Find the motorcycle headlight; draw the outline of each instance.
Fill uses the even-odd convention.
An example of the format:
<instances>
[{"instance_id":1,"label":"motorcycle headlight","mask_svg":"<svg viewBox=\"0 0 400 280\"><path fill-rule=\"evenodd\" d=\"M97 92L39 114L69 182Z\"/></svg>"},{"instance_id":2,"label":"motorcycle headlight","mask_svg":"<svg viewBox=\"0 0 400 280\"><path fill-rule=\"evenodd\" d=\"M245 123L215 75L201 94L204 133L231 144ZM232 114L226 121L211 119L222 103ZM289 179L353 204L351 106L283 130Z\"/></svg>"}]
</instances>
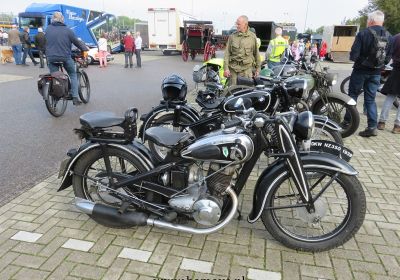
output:
<instances>
[{"instance_id":1,"label":"motorcycle headlight","mask_svg":"<svg viewBox=\"0 0 400 280\"><path fill-rule=\"evenodd\" d=\"M298 140L309 140L311 137L313 133L314 129L314 119L313 114L309 111L306 111L299 113L293 127L293 132Z\"/></svg>"},{"instance_id":2,"label":"motorcycle headlight","mask_svg":"<svg viewBox=\"0 0 400 280\"><path fill-rule=\"evenodd\" d=\"M337 84L337 79L338 75L335 73L329 73L325 75L325 78L328 84L328 86L332 86L336 84Z\"/></svg>"}]
</instances>

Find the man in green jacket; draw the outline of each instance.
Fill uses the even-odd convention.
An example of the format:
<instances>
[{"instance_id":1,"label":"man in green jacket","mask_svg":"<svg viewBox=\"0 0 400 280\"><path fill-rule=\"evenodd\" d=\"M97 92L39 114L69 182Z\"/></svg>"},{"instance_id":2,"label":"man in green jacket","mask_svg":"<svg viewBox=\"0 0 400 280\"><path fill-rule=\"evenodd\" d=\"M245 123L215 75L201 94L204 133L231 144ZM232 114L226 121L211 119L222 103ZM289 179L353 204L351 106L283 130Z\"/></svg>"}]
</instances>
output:
<instances>
[{"instance_id":1,"label":"man in green jacket","mask_svg":"<svg viewBox=\"0 0 400 280\"><path fill-rule=\"evenodd\" d=\"M250 78L259 74L261 62L259 52L257 45L257 38L255 34L249 30L248 23L248 17L243 15L236 20L237 31L229 36L224 55L224 77L230 77L230 85L236 85L238 76ZM255 72L253 76L253 69L255 69Z\"/></svg>"}]
</instances>

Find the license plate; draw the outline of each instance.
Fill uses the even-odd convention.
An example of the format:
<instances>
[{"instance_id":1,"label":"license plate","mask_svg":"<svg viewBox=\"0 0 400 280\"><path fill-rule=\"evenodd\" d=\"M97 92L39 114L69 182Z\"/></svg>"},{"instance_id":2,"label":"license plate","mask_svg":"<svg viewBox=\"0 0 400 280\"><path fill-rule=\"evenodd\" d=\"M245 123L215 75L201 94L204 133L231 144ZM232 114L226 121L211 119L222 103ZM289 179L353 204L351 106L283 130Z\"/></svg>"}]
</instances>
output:
<instances>
[{"instance_id":1,"label":"license plate","mask_svg":"<svg viewBox=\"0 0 400 280\"><path fill-rule=\"evenodd\" d=\"M68 165L70 161L70 158L66 158L61 162L59 171L58 178L62 178L64 176L67 169Z\"/></svg>"},{"instance_id":2,"label":"license plate","mask_svg":"<svg viewBox=\"0 0 400 280\"><path fill-rule=\"evenodd\" d=\"M352 158L353 154L353 152L349 149L337 143L329 141L321 140L312 140L311 143L311 151L323 152L331 154L340 158L343 159L348 162Z\"/></svg>"}]
</instances>

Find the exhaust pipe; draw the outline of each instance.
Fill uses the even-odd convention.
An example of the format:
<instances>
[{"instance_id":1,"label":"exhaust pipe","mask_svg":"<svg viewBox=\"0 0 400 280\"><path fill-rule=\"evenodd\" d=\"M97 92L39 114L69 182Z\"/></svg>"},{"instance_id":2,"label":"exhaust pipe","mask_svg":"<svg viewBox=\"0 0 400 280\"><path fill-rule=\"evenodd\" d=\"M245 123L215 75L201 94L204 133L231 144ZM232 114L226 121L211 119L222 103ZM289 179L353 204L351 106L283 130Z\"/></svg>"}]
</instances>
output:
<instances>
[{"instance_id":1,"label":"exhaust pipe","mask_svg":"<svg viewBox=\"0 0 400 280\"><path fill-rule=\"evenodd\" d=\"M80 198L75 198L75 206L81 211L98 219L105 219L109 225L115 222L115 226L121 226L121 224L128 227L133 226L142 226L146 225L169 229L194 234L209 234L218 231L232 220L237 211L238 203L238 199L234 190L229 187L226 191L230 196L232 200L232 207L226 218L221 222L213 227L205 228L197 228L175 224L158 219L149 218L147 214L140 212L125 211L124 213L120 214L117 209L110 206L95 203L91 201Z\"/></svg>"},{"instance_id":2,"label":"exhaust pipe","mask_svg":"<svg viewBox=\"0 0 400 280\"><path fill-rule=\"evenodd\" d=\"M81 211L98 219L106 221L111 226L119 226L117 227L125 226L123 227L143 226L147 225L147 220L149 216L146 214L141 212L125 211L123 214L119 213L117 208L112 207L102 204L95 203L91 201L75 197L75 206Z\"/></svg>"}]
</instances>

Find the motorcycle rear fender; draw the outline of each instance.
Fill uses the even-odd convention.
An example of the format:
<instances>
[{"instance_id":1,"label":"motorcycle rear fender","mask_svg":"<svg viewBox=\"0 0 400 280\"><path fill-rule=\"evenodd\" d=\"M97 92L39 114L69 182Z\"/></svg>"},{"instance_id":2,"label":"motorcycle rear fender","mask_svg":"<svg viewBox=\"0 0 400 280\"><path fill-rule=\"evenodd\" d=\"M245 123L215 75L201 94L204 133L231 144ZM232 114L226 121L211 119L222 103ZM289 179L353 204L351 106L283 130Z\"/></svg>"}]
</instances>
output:
<instances>
[{"instance_id":1,"label":"motorcycle rear fender","mask_svg":"<svg viewBox=\"0 0 400 280\"><path fill-rule=\"evenodd\" d=\"M125 151L137 157L144 166L150 170L154 168L153 160L149 152L145 146L135 141L128 145L111 144L106 144L106 146L111 147L117 148ZM62 179L60 187L58 190L59 191L63 190L72 185L72 171L77 161L84 155L90 151L101 146L99 143L86 143L82 145L74 155L72 155L68 163L68 166Z\"/></svg>"},{"instance_id":2,"label":"motorcycle rear fender","mask_svg":"<svg viewBox=\"0 0 400 280\"><path fill-rule=\"evenodd\" d=\"M275 162L263 171L256 184L253 197L253 208L248 217L248 221L252 223L256 222L261 215L264 208L266 207L265 203L271 189L269 186L273 186L280 178L288 172L288 170L284 158ZM354 176L359 173L347 162L332 155L312 152L300 155L302 163L304 167L323 167L326 169L333 170L348 175ZM268 183L265 185L260 185L263 181Z\"/></svg>"},{"instance_id":3,"label":"motorcycle rear fender","mask_svg":"<svg viewBox=\"0 0 400 280\"><path fill-rule=\"evenodd\" d=\"M325 116L318 115L314 115L314 122L322 125L329 128L329 129L337 131L341 131L342 129L339 124L338 124L327 117Z\"/></svg>"},{"instance_id":4,"label":"motorcycle rear fender","mask_svg":"<svg viewBox=\"0 0 400 280\"><path fill-rule=\"evenodd\" d=\"M341 93L327 92L329 93L326 93L328 98L333 98L338 99L342 101L351 106L355 106L356 105L356 101L349 96L345 94ZM314 108L315 104L321 100L321 95L319 95L313 102L311 108Z\"/></svg>"},{"instance_id":5,"label":"motorcycle rear fender","mask_svg":"<svg viewBox=\"0 0 400 280\"><path fill-rule=\"evenodd\" d=\"M139 130L139 134L138 136L144 143L144 132L148 127L149 124L156 118L160 115L166 112L172 111L173 112L176 105L170 104L161 104L154 108L148 113L141 116L142 124ZM188 105L180 105L182 110L181 113L183 115L192 121L196 121L200 119L200 116L198 112L192 107Z\"/></svg>"}]
</instances>

